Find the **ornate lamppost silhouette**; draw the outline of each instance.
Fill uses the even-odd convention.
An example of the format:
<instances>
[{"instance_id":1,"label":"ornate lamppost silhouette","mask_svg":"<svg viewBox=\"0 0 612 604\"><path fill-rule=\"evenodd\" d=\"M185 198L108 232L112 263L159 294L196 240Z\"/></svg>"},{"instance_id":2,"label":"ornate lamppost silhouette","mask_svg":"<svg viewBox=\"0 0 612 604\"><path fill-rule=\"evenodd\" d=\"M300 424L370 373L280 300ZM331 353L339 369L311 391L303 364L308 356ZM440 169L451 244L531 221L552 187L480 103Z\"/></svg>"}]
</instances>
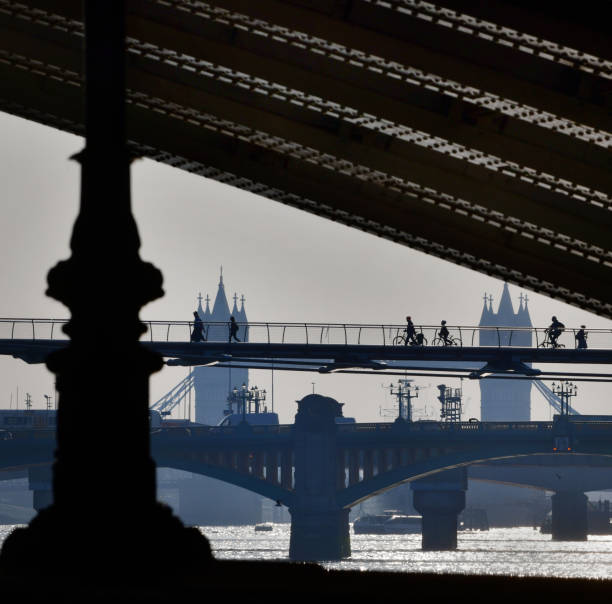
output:
<instances>
[{"instance_id":1,"label":"ornate lamppost silhouette","mask_svg":"<svg viewBox=\"0 0 612 604\"><path fill-rule=\"evenodd\" d=\"M66 576L80 580L103 576L104 583L144 577L164 557L168 572L212 560L208 541L196 530L184 527L168 507L156 501L155 463L151 457L148 406L150 375L163 367L162 358L141 346L138 339L146 330L138 315L142 306L163 295L161 271L139 257L140 240L130 204L130 155L126 144L125 83L125 4L123 0L83 1L85 32L85 148L72 157L81 164L81 204L70 241L71 257L49 270L47 295L65 304L72 314L63 331L70 337L69 346L47 357L47 366L56 376L58 403L55 460L53 466L53 504L39 511L28 527L15 529L4 541L0 559L0 573ZM120 392L124 392L121 421L114 422L112 432L100 418L99 412L108 404L107 389L99 387L101 373ZM99 336L101 322L108 345Z\"/></svg>"},{"instance_id":2,"label":"ornate lamppost silhouette","mask_svg":"<svg viewBox=\"0 0 612 604\"><path fill-rule=\"evenodd\" d=\"M561 400L561 415L565 416L569 415L569 409L570 407L569 403L570 399L577 395L577 386L568 380L556 384L553 381L552 390Z\"/></svg>"},{"instance_id":3,"label":"ornate lamppost silhouette","mask_svg":"<svg viewBox=\"0 0 612 604\"><path fill-rule=\"evenodd\" d=\"M246 415L254 412L256 414L260 413L261 404L266 400L266 389L260 389L256 386L253 386L249 389L244 382L240 388L234 387L227 398L230 406L230 411L233 404L237 406L237 411L242 413L242 423L246 424Z\"/></svg>"},{"instance_id":4,"label":"ornate lamppost silhouette","mask_svg":"<svg viewBox=\"0 0 612 604\"><path fill-rule=\"evenodd\" d=\"M398 403L398 419L410 422L412 421L412 407L411 400L418 397L419 387L410 385L412 380L404 379L399 379L396 387L392 382L389 387L391 396L395 396Z\"/></svg>"}]
</instances>

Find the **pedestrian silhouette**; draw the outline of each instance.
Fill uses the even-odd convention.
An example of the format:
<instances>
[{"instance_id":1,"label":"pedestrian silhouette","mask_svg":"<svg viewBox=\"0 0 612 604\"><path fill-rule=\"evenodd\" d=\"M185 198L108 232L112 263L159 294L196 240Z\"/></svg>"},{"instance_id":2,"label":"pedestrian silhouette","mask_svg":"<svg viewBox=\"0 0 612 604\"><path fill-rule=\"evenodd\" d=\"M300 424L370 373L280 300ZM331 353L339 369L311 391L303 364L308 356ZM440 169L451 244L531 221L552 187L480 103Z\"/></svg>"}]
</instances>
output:
<instances>
[{"instance_id":1,"label":"pedestrian silhouette","mask_svg":"<svg viewBox=\"0 0 612 604\"><path fill-rule=\"evenodd\" d=\"M439 337L444 341L444 345L448 345L451 343L449 339L449 331L447 327L446 326L446 320L442 320L441 322L441 326L438 332Z\"/></svg>"},{"instance_id":2,"label":"pedestrian silhouette","mask_svg":"<svg viewBox=\"0 0 612 604\"><path fill-rule=\"evenodd\" d=\"M405 345L411 344L412 346L417 344L415 337L415 328L410 316L406 316L407 326L404 332L406 332Z\"/></svg>"},{"instance_id":3,"label":"pedestrian silhouette","mask_svg":"<svg viewBox=\"0 0 612 604\"><path fill-rule=\"evenodd\" d=\"M239 327L235 320L234 316L230 316L229 331L229 338L228 342L231 343L233 337L237 342L241 342L240 341L237 336L237 334Z\"/></svg>"},{"instance_id":4,"label":"pedestrian silhouette","mask_svg":"<svg viewBox=\"0 0 612 604\"><path fill-rule=\"evenodd\" d=\"M202 321L197 311L192 312L194 316L193 329L191 335L191 341L194 342L205 341L204 330L204 326Z\"/></svg>"},{"instance_id":5,"label":"pedestrian silhouette","mask_svg":"<svg viewBox=\"0 0 612 604\"><path fill-rule=\"evenodd\" d=\"M585 329L585 325L581 325L581 329L576 333L575 338L577 342L577 349L587 349L587 339L588 335Z\"/></svg>"}]
</instances>

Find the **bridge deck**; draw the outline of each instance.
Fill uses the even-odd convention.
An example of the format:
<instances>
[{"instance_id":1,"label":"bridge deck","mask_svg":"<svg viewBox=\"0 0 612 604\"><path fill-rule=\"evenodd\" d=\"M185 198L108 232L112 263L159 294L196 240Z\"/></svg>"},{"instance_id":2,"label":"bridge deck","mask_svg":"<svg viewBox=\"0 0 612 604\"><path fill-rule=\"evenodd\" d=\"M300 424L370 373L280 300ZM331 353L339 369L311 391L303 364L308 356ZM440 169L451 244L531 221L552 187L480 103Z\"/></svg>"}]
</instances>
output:
<instances>
[{"instance_id":1,"label":"bridge deck","mask_svg":"<svg viewBox=\"0 0 612 604\"><path fill-rule=\"evenodd\" d=\"M384 362L443 362L464 364L447 370L476 370L486 363L492 364L492 373L512 372L529 374L528 368L520 363L612 364L612 329L590 329L587 349L576 348L575 329L567 329L558 339L559 347L544 346L546 339L544 328L528 328L460 326L448 326L453 345L443 345L438 336L438 326L416 326L416 333L424 335L424 345L403 345L404 325L386 325L299 323L257 323L239 324L239 334L249 342L229 342L225 339L229 331L227 323L206 323L203 335L210 339L202 342L189 342L193 323L184 321L146 321L142 344L166 358L169 364L204 365L235 363L256 367L276 362L279 369L301 364L305 368L327 372L357 367L373 370L394 369ZM11 355L31 363L41 363L51 351L67 346L68 341L62 330L66 320L40 319L0 319L0 354ZM112 347L112 326L107 330L108 346Z\"/></svg>"}]
</instances>

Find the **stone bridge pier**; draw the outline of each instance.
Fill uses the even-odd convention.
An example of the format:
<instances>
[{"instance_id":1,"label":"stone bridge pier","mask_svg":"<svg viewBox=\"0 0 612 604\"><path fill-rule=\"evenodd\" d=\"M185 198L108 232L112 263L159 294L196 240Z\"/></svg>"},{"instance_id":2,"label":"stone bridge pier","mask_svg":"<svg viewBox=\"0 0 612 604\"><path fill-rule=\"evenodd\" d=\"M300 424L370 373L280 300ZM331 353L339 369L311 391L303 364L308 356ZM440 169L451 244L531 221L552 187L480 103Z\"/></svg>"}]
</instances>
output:
<instances>
[{"instance_id":1,"label":"stone bridge pier","mask_svg":"<svg viewBox=\"0 0 612 604\"><path fill-rule=\"evenodd\" d=\"M587 497L583 492L576 490L561 490L555 492L551 499L552 507L552 528L551 526L552 538L555 541L586 541L588 537Z\"/></svg>"},{"instance_id":2,"label":"stone bridge pier","mask_svg":"<svg viewBox=\"0 0 612 604\"><path fill-rule=\"evenodd\" d=\"M349 509L342 509L336 501L337 480L336 441L337 427L334 418L341 415L341 405L332 398L312 394L298 401L298 411L295 418L295 475L294 498L290 511L291 517L291 530L289 556L294 561L337 560L350 556Z\"/></svg>"},{"instance_id":3,"label":"stone bridge pier","mask_svg":"<svg viewBox=\"0 0 612 604\"><path fill-rule=\"evenodd\" d=\"M457 528L458 516L465 506L465 492L467 488L467 469L463 467L445 471L411 482L411 488L413 492L413 506L422 515L422 550L455 550L457 546Z\"/></svg>"},{"instance_id":4,"label":"stone bridge pier","mask_svg":"<svg viewBox=\"0 0 612 604\"><path fill-rule=\"evenodd\" d=\"M53 502L52 479L52 465L42 465L40 466L33 466L28 469L28 486L33 495L33 501L32 506L37 512L50 506Z\"/></svg>"}]
</instances>

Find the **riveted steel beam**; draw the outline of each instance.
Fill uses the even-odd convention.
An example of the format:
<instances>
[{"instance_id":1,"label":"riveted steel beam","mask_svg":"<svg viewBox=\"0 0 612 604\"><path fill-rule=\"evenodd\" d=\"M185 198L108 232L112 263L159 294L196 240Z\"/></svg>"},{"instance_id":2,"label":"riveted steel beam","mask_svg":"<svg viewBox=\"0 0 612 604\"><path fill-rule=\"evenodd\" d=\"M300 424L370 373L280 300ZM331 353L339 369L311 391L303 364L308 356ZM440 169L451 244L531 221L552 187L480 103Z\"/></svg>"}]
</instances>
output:
<instances>
[{"instance_id":1,"label":"riveted steel beam","mask_svg":"<svg viewBox=\"0 0 612 604\"><path fill-rule=\"evenodd\" d=\"M612 85L609 81L546 60L511 48L490 44L485 40L429 22L372 2L355 0L342 16L330 15L305 6L296 0L260 0L254 3L247 0L216 0L218 5L290 28L298 28L302 31L356 49L402 63L409 61L411 65L451 80L458 80L465 84L567 117L577 122L608 130L610 126L610 118L607 106Z\"/></svg>"},{"instance_id":2,"label":"riveted steel beam","mask_svg":"<svg viewBox=\"0 0 612 604\"><path fill-rule=\"evenodd\" d=\"M607 210L497 172L430 149L423 148L387 134L384 130L368 128L352 122L350 113L345 120L333 113L334 107L325 106L312 108L316 100L298 105L300 98L276 98L282 91L263 96L229 73L221 72L222 78L201 77L196 69L178 69L176 61L165 64L162 56L148 57L131 53L129 58L128 83L132 89L154 97L161 90L166 100L264 131L276 136L289 136L292 141L347 160L354 164L362 165L439 190L509 216L548 228L606 250L609 243L608 230L612 221L612 214ZM78 51L65 61L65 48L50 43L46 48L37 40L41 55L66 64L74 70L78 64ZM19 46L18 34L8 31L4 39Z\"/></svg>"},{"instance_id":3,"label":"riveted steel beam","mask_svg":"<svg viewBox=\"0 0 612 604\"><path fill-rule=\"evenodd\" d=\"M481 19L497 23L540 38L562 43L572 48L584 51L612 61L612 45L610 41L609 14L609 6L600 0L583 0L579 6L569 3L556 3L553 10L547 10L549 5L528 0L436 0L436 4L458 12L465 13Z\"/></svg>"}]
</instances>

